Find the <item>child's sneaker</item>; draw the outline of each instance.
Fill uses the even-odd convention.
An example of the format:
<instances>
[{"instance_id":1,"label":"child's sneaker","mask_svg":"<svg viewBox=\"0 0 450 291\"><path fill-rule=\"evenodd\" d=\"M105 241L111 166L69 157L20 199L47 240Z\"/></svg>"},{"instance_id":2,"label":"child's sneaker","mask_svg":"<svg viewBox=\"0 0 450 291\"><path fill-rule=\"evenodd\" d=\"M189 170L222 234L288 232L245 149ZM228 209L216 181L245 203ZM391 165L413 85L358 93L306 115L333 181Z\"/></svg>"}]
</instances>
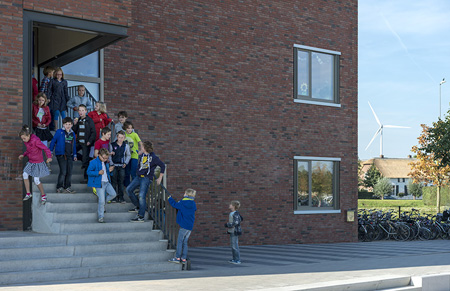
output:
<instances>
[{"instance_id":1,"label":"child's sneaker","mask_svg":"<svg viewBox=\"0 0 450 291\"><path fill-rule=\"evenodd\" d=\"M170 259L169 258L168 262L176 263L180 263L180 258L177 258L175 257Z\"/></svg>"},{"instance_id":2,"label":"child's sneaker","mask_svg":"<svg viewBox=\"0 0 450 291\"><path fill-rule=\"evenodd\" d=\"M185 259L181 259L181 263L184 264L186 264L187 260Z\"/></svg>"},{"instance_id":3,"label":"child's sneaker","mask_svg":"<svg viewBox=\"0 0 450 291\"><path fill-rule=\"evenodd\" d=\"M98 222L101 223L105 223L104 218L102 217L98 219Z\"/></svg>"},{"instance_id":4,"label":"child's sneaker","mask_svg":"<svg viewBox=\"0 0 450 291\"><path fill-rule=\"evenodd\" d=\"M61 187L59 188L57 188L56 192L59 193L63 193L64 191L65 190Z\"/></svg>"},{"instance_id":5,"label":"child's sneaker","mask_svg":"<svg viewBox=\"0 0 450 291\"><path fill-rule=\"evenodd\" d=\"M132 222L144 222L144 217L142 217L138 215L135 217L136 218L129 220Z\"/></svg>"},{"instance_id":6,"label":"child's sneaker","mask_svg":"<svg viewBox=\"0 0 450 291\"><path fill-rule=\"evenodd\" d=\"M41 201L40 201L42 205L46 205L45 204L47 200L47 199L46 195L45 195L41 197Z\"/></svg>"},{"instance_id":7,"label":"child's sneaker","mask_svg":"<svg viewBox=\"0 0 450 291\"><path fill-rule=\"evenodd\" d=\"M23 201L26 201L32 197L32 194L31 193L27 193L25 197L24 196Z\"/></svg>"},{"instance_id":8,"label":"child's sneaker","mask_svg":"<svg viewBox=\"0 0 450 291\"><path fill-rule=\"evenodd\" d=\"M69 187L69 188L64 189L65 192L69 194L74 194L77 192L73 190Z\"/></svg>"},{"instance_id":9,"label":"child's sneaker","mask_svg":"<svg viewBox=\"0 0 450 291\"><path fill-rule=\"evenodd\" d=\"M94 195L98 197L96 188L94 186L92 189Z\"/></svg>"},{"instance_id":10,"label":"child's sneaker","mask_svg":"<svg viewBox=\"0 0 450 291\"><path fill-rule=\"evenodd\" d=\"M139 210L139 208L135 207L131 209L127 212L133 213L137 213Z\"/></svg>"}]
</instances>

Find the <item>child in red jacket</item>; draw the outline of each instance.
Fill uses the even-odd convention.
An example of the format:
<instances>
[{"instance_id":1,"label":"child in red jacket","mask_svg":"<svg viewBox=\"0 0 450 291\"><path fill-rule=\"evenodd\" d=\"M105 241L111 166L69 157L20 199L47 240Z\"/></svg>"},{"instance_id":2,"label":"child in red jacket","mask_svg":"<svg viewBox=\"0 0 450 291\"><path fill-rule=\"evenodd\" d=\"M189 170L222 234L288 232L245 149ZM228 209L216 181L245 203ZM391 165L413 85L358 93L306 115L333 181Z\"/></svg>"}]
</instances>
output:
<instances>
[{"instance_id":1,"label":"child in red jacket","mask_svg":"<svg viewBox=\"0 0 450 291\"><path fill-rule=\"evenodd\" d=\"M88 113L88 116L93 119L95 125L96 133L96 137L95 141L96 141L101 137L100 134L101 129L105 127L110 123L112 122L112 119L107 115L106 110L106 104L103 102L97 102L95 105L95 110Z\"/></svg>"},{"instance_id":2,"label":"child in red jacket","mask_svg":"<svg viewBox=\"0 0 450 291\"><path fill-rule=\"evenodd\" d=\"M50 131L49 128L51 121L50 109L47 105L48 102L45 93L41 92L37 96L36 100L33 103L32 122L32 126L35 133L37 137L41 140L43 144L47 146L48 142L52 140L53 136Z\"/></svg>"},{"instance_id":3,"label":"child in red jacket","mask_svg":"<svg viewBox=\"0 0 450 291\"><path fill-rule=\"evenodd\" d=\"M50 174L49 170L43 159L42 151L43 149L48 157L46 161L48 163L52 161L51 157L51 153L48 147L43 144L36 135L32 134L30 128L26 125L24 125L19 133L20 138L22 139L27 149L24 154L19 156L19 160L23 160L23 157L28 157L29 160L25 167L23 171L23 175L24 183L26 190L26 196L22 199L25 201L32 197L30 189L30 184L28 178L30 176L34 177L34 181L38 188L41 194L41 203L45 204L47 198L42 185L40 182L39 178L47 176Z\"/></svg>"}]
</instances>

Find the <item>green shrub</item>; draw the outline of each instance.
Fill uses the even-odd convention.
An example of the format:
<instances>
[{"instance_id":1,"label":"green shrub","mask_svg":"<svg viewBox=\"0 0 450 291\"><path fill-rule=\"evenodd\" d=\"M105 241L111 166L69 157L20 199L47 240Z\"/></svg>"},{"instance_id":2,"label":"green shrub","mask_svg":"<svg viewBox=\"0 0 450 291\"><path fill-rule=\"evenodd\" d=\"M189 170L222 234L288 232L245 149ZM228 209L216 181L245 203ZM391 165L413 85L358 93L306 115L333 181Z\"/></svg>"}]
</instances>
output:
<instances>
[{"instance_id":1,"label":"green shrub","mask_svg":"<svg viewBox=\"0 0 450 291\"><path fill-rule=\"evenodd\" d=\"M435 186L431 186L427 187L423 187L423 199L424 205L432 206L436 206L436 199L437 187ZM450 188L448 187L441 187L440 193L441 199L441 206L450 206Z\"/></svg>"},{"instance_id":2,"label":"green shrub","mask_svg":"<svg viewBox=\"0 0 450 291\"><path fill-rule=\"evenodd\" d=\"M373 192L363 191L359 191L358 194L358 199L379 199L374 197L373 196Z\"/></svg>"}]
</instances>

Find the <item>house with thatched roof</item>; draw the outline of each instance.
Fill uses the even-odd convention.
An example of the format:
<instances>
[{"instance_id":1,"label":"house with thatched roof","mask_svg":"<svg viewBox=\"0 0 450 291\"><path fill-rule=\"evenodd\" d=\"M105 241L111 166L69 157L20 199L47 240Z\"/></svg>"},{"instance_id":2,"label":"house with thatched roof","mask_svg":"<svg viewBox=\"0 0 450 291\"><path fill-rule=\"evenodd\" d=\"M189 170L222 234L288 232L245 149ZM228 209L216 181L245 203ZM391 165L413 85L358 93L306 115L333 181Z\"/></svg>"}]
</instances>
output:
<instances>
[{"instance_id":1,"label":"house with thatched roof","mask_svg":"<svg viewBox=\"0 0 450 291\"><path fill-rule=\"evenodd\" d=\"M410 163L415 161L416 159L409 156L406 158L375 158L364 161L362 161L361 174L362 172L362 178L373 164L379 170L383 177L385 177L389 179L392 185L392 195L397 197L395 198L400 198L399 193L406 194L401 198L406 199L413 199L412 195L409 195L407 186L411 178L407 175L410 173L411 169Z\"/></svg>"}]
</instances>

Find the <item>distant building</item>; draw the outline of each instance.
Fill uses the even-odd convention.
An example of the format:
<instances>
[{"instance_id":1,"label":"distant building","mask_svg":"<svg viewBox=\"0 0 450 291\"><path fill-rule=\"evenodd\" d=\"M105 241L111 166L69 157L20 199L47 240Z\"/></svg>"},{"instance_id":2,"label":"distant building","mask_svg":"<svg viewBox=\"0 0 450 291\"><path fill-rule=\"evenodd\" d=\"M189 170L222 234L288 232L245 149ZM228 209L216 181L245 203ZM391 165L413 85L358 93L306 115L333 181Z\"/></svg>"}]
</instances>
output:
<instances>
[{"instance_id":1,"label":"distant building","mask_svg":"<svg viewBox=\"0 0 450 291\"><path fill-rule=\"evenodd\" d=\"M375 158L367 160L362 162L362 178L373 164L379 170L383 177L385 177L389 179L392 185L392 190L391 195L395 196L399 199L413 199L413 195L409 195L408 188L408 184L411 178L411 177L407 175L411 172L411 168L410 163L415 161L416 159L410 157L406 158ZM406 195L400 198L399 193L403 193Z\"/></svg>"}]
</instances>

